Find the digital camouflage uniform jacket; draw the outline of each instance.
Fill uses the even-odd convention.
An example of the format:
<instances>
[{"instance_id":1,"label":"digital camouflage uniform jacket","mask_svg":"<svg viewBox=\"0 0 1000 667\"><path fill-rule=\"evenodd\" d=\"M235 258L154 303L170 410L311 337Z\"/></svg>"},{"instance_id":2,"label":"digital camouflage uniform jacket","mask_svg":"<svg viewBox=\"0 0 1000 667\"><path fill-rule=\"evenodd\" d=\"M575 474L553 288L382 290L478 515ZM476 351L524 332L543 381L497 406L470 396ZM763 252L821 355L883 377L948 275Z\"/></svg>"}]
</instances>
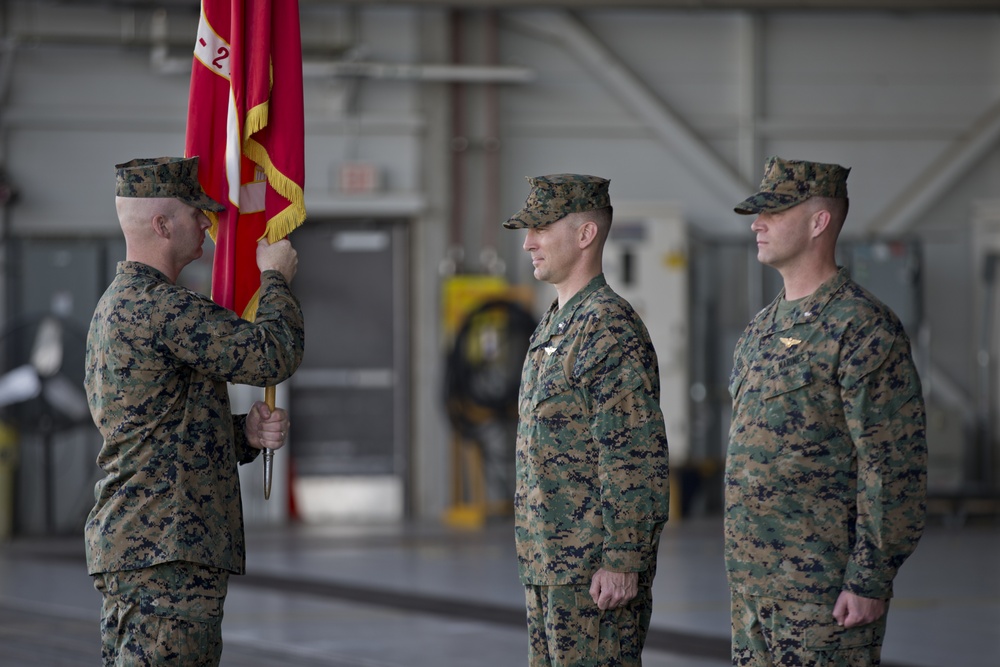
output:
<instances>
[{"instance_id":1,"label":"digital camouflage uniform jacket","mask_svg":"<svg viewBox=\"0 0 1000 667\"><path fill-rule=\"evenodd\" d=\"M725 551L730 586L741 594L793 600L833 603L842 589L867 598L889 599L897 570L915 548L924 527L926 471L925 413L921 387L903 327L891 310L851 280L844 269L805 299L786 317L775 322L777 307L785 292L756 316L737 343L730 384L733 406L725 484Z\"/></svg>"},{"instance_id":2,"label":"digital camouflage uniform jacket","mask_svg":"<svg viewBox=\"0 0 1000 667\"><path fill-rule=\"evenodd\" d=\"M97 306L88 335L85 382L92 415L105 440L97 462L107 475L95 487L96 503L87 520L85 532L89 573L129 570L180 559L243 574L245 567L243 523L237 464L252 461L260 453L247 443L243 415L231 416L226 382L259 386L272 385L289 377L301 362L304 339L302 313L283 276L278 271L263 272L257 319L251 324L193 291L170 283L162 273L142 263L119 262L116 276Z\"/></svg>"},{"instance_id":3,"label":"digital camouflage uniform jacket","mask_svg":"<svg viewBox=\"0 0 1000 667\"><path fill-rule=\"evenodd\" d=\"M655 353L645 326L628 303L615 293L599 274L562 307L554 302L534 332L522 372L516 454L515 533L521 582L533 585L588 584L597 569L640 572L640 585L649 585L654 575L659 536L668 515L668 453L664 424L659 402L659 375Z\"/></svg>"}]
</instances>

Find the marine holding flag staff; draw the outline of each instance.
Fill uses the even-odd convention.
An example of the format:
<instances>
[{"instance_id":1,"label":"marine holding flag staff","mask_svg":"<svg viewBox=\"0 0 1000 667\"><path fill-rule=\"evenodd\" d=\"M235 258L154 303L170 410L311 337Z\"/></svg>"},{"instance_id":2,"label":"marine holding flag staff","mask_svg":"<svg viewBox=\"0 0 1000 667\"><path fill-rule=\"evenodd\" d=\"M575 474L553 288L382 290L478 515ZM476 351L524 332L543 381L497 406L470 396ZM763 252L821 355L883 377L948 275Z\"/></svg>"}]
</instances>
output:
<instances>
[{"instance_id":1,"label":"marine holding flag staff","mask_svg":"<svg viewBox=\"0 0 1000 667\"><path fill-rule=\"evenodd\" d=\"M864 666L879 664L893 582L900 566L914 550L924 528L927 454L924 403L907 336L895 313L852 280L835 261L836 242L848 214L847 169L838 165L771 158L759 190L736 207L737 214L757 215L750 227L756 236L759 261L778 270L785 286L773 302L757 314L736 345L730 388L733 404L725 481L725 555L732 600L732 664L757 667Z\"/></svg>"},{"instance_id":2,"label":"marine holding flag staff","mask_svg":"<svg viewBox=\"0 0 1000 667\"><path fill-rule=\"evenodd\" d=\"M116 208L126 242L126 257L97 307L88 333L85 383L91 412L104 440L97 462L106 475L95 487L96 502L85 527L88 570L103 596L102 651L104 666L178 664L186 667L219 665L222 650L221 625L229 575L245 572L245 549L238 465L254 460L262 449L279 449L284 443L289 421L286 412L256 401L247 415L231 415L226 383L271 386L291 376L302 359L304 340L302 311L289 286L298 266L296 253L287 240L259 243L256 256L262 279L256 321L250 322L205 297L175 284L182 269L201 255L209 220L203 211L222 208L205 194L197 179L198 159L164 158L133 160L116 166Z\"/></svg>"},{"instance_id":3,"label":"marine holding flag staff","mask_svg":"<svg viewBox=\"0 0 1000 667\"><path fill-rule=\"evenodd\" d=\"M523 248L531 255L535 278L553 285L558 294L531 337L521 377L516 448L515 537L520 579L525 586L531 667L634 667L639 665L652 613L651 591L660 534L668 516L668 449L662 412L657 357L645 326L630 304L611 289L602 272L603 249L613 221L607 179L579 174L557 174L528 179L532 187L523 209L504 223L506 228L527 228Z\"/></svg>"}]
</instances>

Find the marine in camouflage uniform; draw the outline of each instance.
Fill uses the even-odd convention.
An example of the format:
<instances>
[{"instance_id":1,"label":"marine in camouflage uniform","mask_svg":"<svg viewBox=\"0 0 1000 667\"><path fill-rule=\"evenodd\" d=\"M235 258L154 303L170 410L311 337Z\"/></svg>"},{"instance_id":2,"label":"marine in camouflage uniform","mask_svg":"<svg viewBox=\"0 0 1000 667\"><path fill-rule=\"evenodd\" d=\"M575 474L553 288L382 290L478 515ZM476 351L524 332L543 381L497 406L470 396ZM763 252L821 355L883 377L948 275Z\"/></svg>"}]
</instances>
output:
<instances>
[{"instance_id":1,"label":"marine in camouflage uniform","mask_svg":"<svg viewBox=\"0 0 1000 667\"><path fill-rule=\"evenodd\" d=\"M585 213L612 220L606 180L590 176L560 174L529 179L533 187L523 210L503 224L509 228L529 228L525 244L537 266L535 276L554 283L559 295L534 331L522 372L516 452L515 535L520 579L526 588L531 666L638 666L652 610L651 589L660 534L668 515L668 452L660 405L657 359L646 328L631 306L608 286L599 268L603 236L596 247L596 267L580 274L579 289L564 290L557 266L578 257L532 237L572 224L565 217ZM599 595L598 572L631 573L637 585L632 598L608 603Z\"/></svg>"},{"instance_id":2,"label":"marine in camouflage uniform","mask_svg":"<svg viewBox=\"0 0 1000 667\"><path fill-rule=\"evenodd\" d=\"M733 403L725 483L725 555L733 602L733 664L754 666L879 665L887 605L897 570L916 547L924 526L926 470L925 413L920 383L903 326L890 309L836 268L831 255L839 228L835 226L827 255L833 274L807 296L787 302L785 289L754 318L736 345L730 387ZM788 281L789 267L776 253L781 241L768 226L774 217L817 197L842 201L845 217L847 169L836 165L790 161L771 157L759 192L735 208L739 214L762 214L754 224L765 263L772 263ZM881 609L877 618L857 625L846 619L847 592ZM803 210L799 224L813 224L808 212L824 210L820 205Z\"/></svg>"},{"instance_id":3,"label":"marine in camouflage uniform","mask_svg":"<svg viewBox=\"0 0 1000 667\"><path fill-rule=\"evenodd\" d=\"M98 304L88 334L85 383L92 415L105 440L97 461L106 474L95 488L96 503L87 520L85 531L88 569L104 599L102 633L104 665L217 665L221 655L221 621L229 574L245 572L245 550L238 464L253 461L261 451L250 442L260 437L248 431L248 415L231 415L226 383L269 386L288 378L301 362L304 339L302 313L281 270L264 270L256 322L248 322L197 293L174 284L175 277L140 261L119 262L116 276ZM196 209L219 210L223 208L206 196L197 181L197 159L156 158L118 165L116 194L125 198L177 198L193 209L188 214L205 216ZM192 228L171 227L174 236L193 236Z\"/></svg>"}]
</instances>

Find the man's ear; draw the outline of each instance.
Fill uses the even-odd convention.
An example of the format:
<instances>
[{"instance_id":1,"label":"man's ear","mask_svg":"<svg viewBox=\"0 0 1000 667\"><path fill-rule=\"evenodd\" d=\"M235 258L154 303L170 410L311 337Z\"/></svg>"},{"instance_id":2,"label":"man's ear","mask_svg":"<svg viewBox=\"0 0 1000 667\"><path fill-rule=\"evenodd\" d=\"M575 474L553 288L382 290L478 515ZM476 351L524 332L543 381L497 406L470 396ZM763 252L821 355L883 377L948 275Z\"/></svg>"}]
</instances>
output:
<instances>
[{"instance_id":1,"label":"man's ear","mask_svg":"<svg viewBox=\"0 0 1000 667\"><path fill-rule=\"evenodd\" d=\"M151 225L153 230L156 235L165 239L170 239L170 231L169 222L166 215L158 213L153 216L151 220Z\"/></svg>"},{"instance_id":2,"label":"man's ear","mask_svg":"<svg viewBox=\"0 0 1000 667\"><path fill-rule=\"evenodd\" d=\"M825 209L819 209L812 214L810 221L811 229L813 238L817 238L820 236L829 228L831 220L831 215L829 211Z\"/></svg>"},{"instance_id":3,"label":"man's ear","mask_svg":"<svg viewBox=\"0 0 1000 667\"><path fill-rule=\"evenodd\" d=\"M585 248L592 244L596 240L598 229L596 222L590 220L586 220L579 226L577 231L580 248Z\"/></svg>"}]
</instances>

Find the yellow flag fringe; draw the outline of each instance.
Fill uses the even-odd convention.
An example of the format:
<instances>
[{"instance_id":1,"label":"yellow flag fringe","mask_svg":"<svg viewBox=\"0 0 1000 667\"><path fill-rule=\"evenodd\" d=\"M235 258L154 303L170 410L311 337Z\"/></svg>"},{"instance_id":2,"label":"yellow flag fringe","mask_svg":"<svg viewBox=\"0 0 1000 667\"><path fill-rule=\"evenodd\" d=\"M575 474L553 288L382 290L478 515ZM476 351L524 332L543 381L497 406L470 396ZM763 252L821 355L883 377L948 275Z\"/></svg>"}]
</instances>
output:
<instances>
[{"instance_id":1,"label":"yellow flag fringe","mask_svg":"<svg viewBox=\"0 0 1000 667\"><path fill-rule=\"evenodd\" d=\"M267 221L264 235L271 244L284 238L305 221L306 214L303 191L301 187L278 170L273 164L264 146L254 139L253 135L266 127L269 120L269 102L266 101L248 110L244 126L243 154L263 169L267 181L270 187L292 203ZM259 287L247 304L241 317L251 322L255 319L259 301L260 291ZM211 214L212 226L209 233L215 241L218 223L217 215ZM270 76L273 84L273 68Z\"/></svg>"}]
</instances>

